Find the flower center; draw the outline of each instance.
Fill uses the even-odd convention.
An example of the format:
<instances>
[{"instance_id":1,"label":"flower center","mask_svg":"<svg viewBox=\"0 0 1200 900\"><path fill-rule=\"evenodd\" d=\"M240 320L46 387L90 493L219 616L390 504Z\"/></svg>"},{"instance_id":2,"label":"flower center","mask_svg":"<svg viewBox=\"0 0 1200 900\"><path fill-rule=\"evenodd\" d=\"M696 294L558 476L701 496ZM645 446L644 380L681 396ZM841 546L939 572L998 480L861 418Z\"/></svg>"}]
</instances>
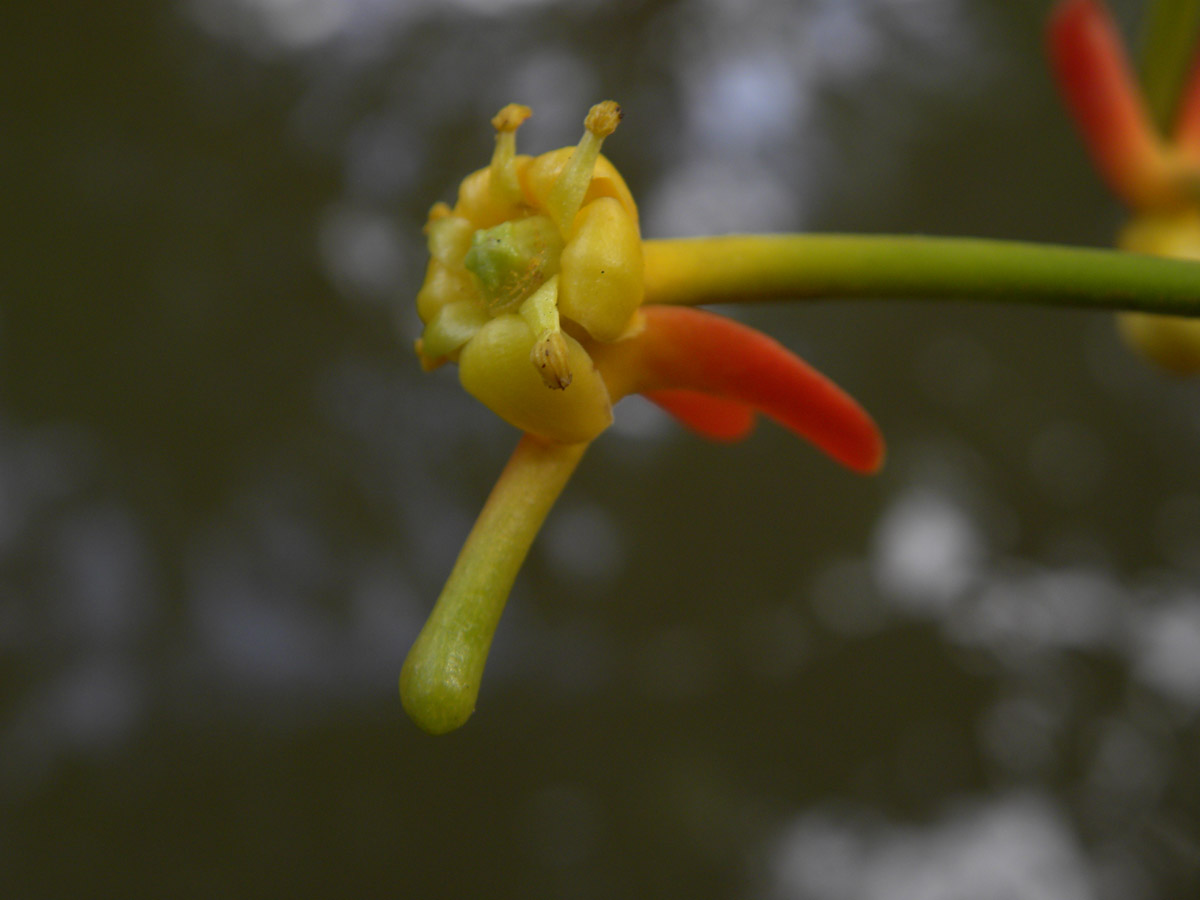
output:
<instances>
[{"instance_id":1,"label":"flower center","mask_svg":"<svg viewBox=\"0 0 1200 900\"><path fill-rule=\"evenodd\" d=\"M564 245L557 226L545 215L535 215L521 219L506 221L492 227L475 231L463 266L477 277L488 312L494 315L508 311L529 296L551 276L559 271L559 259Z\"/></svg>"}]
</instances>

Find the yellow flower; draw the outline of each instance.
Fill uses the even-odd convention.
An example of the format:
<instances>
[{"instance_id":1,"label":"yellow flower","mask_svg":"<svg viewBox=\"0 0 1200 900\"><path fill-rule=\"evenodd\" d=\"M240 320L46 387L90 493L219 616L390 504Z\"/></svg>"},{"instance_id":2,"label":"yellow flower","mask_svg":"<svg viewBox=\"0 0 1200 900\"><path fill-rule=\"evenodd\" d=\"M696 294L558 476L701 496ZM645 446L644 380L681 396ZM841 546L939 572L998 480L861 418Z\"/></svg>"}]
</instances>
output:
<instances>
[{"instance_id":1,"label":"yellow flower","mask_svg":"<svg viewBox=\"0 0 1200 900\"><path fill-rule=\"evenodd\" d=\"M425 369L456 361L464 388L525 434L483 509L427 622L406 661L399 681L405 709L422 728L438 734L461 726L472 713L494 631L511 587L535 535L591 440L611 424L613 404L630 393L642 393L689 427L714 440L737 440L751 432L757 411L766 414L857 472L874 472L883 461L883 442L873 421L848 395L772 339L722 316L672 305L643 305L643 301L673 304L695 294L699 285L756 286L770 294L780 275L791 284L795 259L781 260L779 246L770 239L746 236L724 242L720 250L689 242L641 242L636 206L621 176L598 150L620 121L620 108L609 100L590 109L580 144L532 158L515 154L515 131L530 113L524 106L509 105L492 120L498 134L491 164L464 179L455 206L435 204L426 228L431 260L417 303L425 329L415 348Z\"/></svg>"},{"instance_id":2,"label":"yellow flower","mask_svg":"<svg viewBox=\"0 0 1200 900\"><path fill-rule=\"evenodd\" d=\"M643 264L636 206L621 176L599 152L604 139L615 130L622 116L618 105L608 100L591 108L580 145L532 158L515 154L515 131L530 114L528 107L510 104L495 117L496 145L491 164L464 179L454 208L435 204L427 228L431 256L426 281L416 300L425 331L416 348L425 368L456 360L464 388L516 427L546 439L568 443L592 440L612 422L611 398L581 339L611 342L639 329L637 311L643 299Z\"/></svg>"},{"instance_id":3,"label":"yellow flower","mask_svg":"<svg viewBox=\"0 0 1200 900\"><path fill-rule=\"evenodd\" d=\"M1193 80L1184 90L1170 141L1165 141L1152 124L1111 16L1099 0L1066 0L1058 5L1049 25L1050 52L1061 89L1097 167L1113 191L1135 211L1134 218L1118 237L1118 246L1126 250L1151 255L1200 260L1200 67L1193 68ZM1200 372L1200 319L1126 312L1118 317L1119 331L1129 344L1170 372L1183 375Z\"/></svg>"}]
</instances>

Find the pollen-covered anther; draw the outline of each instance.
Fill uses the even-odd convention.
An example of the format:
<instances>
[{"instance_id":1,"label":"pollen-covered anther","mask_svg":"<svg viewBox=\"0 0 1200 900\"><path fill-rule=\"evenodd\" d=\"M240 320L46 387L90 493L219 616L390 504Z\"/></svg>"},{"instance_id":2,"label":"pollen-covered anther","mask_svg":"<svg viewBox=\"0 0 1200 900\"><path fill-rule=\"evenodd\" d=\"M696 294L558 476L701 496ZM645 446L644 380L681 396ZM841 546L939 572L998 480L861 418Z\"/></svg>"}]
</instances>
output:
<instances>
[{"instance_id":1,"label":"pollen-covered anther","mask_svg":"<svg viewBox=\"0 0 1200 900\"><path fill-rule=\"evenodd\" d=\"M616 129L623 117L623 112L617 102L609 100L593 105L584 121L586 130L600 138L604 138L612 134Z\"/></svg>"},{"instance_id":2,"label":"pollen-covered anther","mask_svg":"<svg viewBox=\"0 0 1200 900\"><path fill-rule=\"evenodd\" d=\"M561 332L555 331L546 334L536 341L531 352L531 359L548 388L564 391L571 383L573 378L568 361L568 348Z\"/></svg>"},{"instance_id":3,"label":"pollen-covered anther","mask_svg":"<svg viewBox=\"0 0 1200 900\"><path fill-rule=\"evenodd\" d=\"M492 118L491 123L497 132L515 132L532 114L531 109L527 106L515 103L509 103Z\"/></svg>"}]
</instances>

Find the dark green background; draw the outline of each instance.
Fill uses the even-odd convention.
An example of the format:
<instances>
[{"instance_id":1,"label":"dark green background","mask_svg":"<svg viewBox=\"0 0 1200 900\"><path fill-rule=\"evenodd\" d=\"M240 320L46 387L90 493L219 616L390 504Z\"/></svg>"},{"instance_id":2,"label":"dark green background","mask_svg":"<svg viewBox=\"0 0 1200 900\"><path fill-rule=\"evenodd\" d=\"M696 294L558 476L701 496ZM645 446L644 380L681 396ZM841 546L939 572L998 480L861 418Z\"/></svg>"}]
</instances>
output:
<instances>
[{"instance_id":1,"label":"dark green background","mask_svg":"<svg viewBox=\"0 0 1200 900\"><path fill-rule=\"evenodd\" d=\"M525 568L501 625L476 716L459 734L431 739L404 719L394 685L404 656L516 435L459 390L452 370L422 375L411 352L425 210L490 155L489 116L511 99L536 109L520 140L531 153L576 141L587 105L612 96L627 116L606 149L640 200L647 237L678 229L902 231L1109 244L1124 215L1092 173L1046 76L1039 29L1049 3L1002 0L707 0L615 3L195 0L176 3L23 4L5 29L0 197L9 226L0 284L0 887L6 897L740 897L886 900L1178 898L1200 887L1200 470L1200 394L1129 356L1104 315L878 301L737 310L841 381L875 414L890 442L889 464L877 479L855 478L769 424L735 447L705 444L629 400L569 486Z\"/></svg>"}]
</instances>

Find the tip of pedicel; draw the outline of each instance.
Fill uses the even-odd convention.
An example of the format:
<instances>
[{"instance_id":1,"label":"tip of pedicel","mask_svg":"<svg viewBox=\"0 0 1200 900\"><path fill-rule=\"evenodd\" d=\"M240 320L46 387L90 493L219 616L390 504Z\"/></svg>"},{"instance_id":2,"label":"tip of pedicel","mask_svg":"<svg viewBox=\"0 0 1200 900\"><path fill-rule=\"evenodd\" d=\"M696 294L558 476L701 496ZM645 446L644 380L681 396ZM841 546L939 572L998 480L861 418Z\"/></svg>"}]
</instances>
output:
<instances>
[{"instance_id":1,"label":"tip of pedicel","mask_svg":"<svg viewBox=\"0 0 1200 900\"><path fill-rule=\"evenodd\" d=\"M478 686L473 690L465 689L449 680L432 677L406 662L400 678L400 694L403 707L412 721L424 731L432 735L446 734L463 726L474 712Z\"/></svg>"}]
</instances>

